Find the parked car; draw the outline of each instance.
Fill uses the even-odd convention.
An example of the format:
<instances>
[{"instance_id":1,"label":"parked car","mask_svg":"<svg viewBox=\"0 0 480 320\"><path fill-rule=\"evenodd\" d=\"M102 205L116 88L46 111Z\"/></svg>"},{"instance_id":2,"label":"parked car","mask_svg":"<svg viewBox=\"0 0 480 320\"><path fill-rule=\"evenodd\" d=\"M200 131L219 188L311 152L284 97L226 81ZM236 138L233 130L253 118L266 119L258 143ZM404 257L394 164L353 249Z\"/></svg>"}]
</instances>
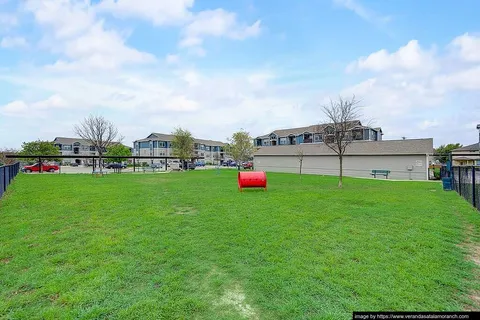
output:
<instances>
[{"instance_id":1,"label":"parked car","mask_svg":"<svg viewBox=\"0 0 480 320\"><path fill-rule=\"evenodd\" d=\"M253 162L249 161L248 162L244 162L242 163L243 169L253 169Z\"/></svg>"},{"instance_id":2,"label":"parked car","mask_svg":"<svg viewBox=\"0 0 480 320\"><path fill-rule=\"evenodd\" d=\"M196 161L195 164L195 166L200 167L204 167L205 166L205 162L201 161Z\"/></svg>"},{"instance_id":3,"label":"parked car","mask_svg":"<svg viewBox=\"0 0 480 320\"><path fill-rule=\"evenodd\" d=\"M127 167L125 164L119 163L110 163L106 165L105 168L110 169L123 169Z\"/></svg>"},{"instance_id":4,"label":"parked car","mask_svg":"<svg viewBox=\"0 0 480 320\"><path fill-rule=\"evenodd\" d=\"M59 170L59 166L55 164L51 164L43 163L41 165L42 172L54 172L58 170ZM39 172L40 168L40 167L39 163L34 163L36 164L24 166L22 169L22 171L27 173L32 172Z\"/></svg>"},{"instance_id":5,"label":"parked car","mask_svg":"<svg viewBox=\"0 0 480 320\"><path fill-rule=\"evenodd\" d=\"M232 167L236 167L237 165L238 164L234 161L230 161L232 162L229 162L229 166Z\"/></svg>"},{"instance_id":6,"label":"parked car","mask_svg":"<svg viewBox=\"0 0 480 320\"><path fill-rule=\"evenodd\" d=\"M164 164L160 163L152 163L150 166L150 167L155 169L159 169L164 167Z\"/></svg>"},{"instance_id":7,"label":"parked car","mask_svg":"<svg viewBox=\"0 0 480 320\"><path fill-rule=\"evenodd\" d=\"M70 166L74 167L78 167L79 165L79 164L75 162L71 162L73 163L70 163Z\"/></svg>"},{"instance_id":8,"label":"parked car","mask_svg":"<svg viewBox=\"0 0 480 320\"><path fill-rule=\"evenodd\" d=\"M196 167L195 163L191 162L185 162L183 167L185 171L186 170L194 170Z\"/></svg>"}]
</instances>

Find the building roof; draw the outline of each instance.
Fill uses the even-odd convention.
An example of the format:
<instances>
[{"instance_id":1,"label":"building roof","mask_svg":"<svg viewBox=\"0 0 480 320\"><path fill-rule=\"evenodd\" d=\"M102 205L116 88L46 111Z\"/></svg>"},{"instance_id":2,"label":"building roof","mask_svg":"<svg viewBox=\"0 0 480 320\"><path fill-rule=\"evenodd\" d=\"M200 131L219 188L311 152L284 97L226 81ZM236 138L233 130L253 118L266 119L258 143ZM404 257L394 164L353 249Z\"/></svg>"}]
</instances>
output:
<instances>
[{"instance_id":1,"label":"building roof","mask_svg":"<svg viewBox=\"0 0 480 320\"><path fill-rule=\"evenodd\" d=\"M470 145L469 145L461 147L461 148L454 149L453 152L466 151L479 151L479 143L475 143Z\"/></svg>"},{"instance_id":2,"label":"building roof","mask_svg":"<svg viewBox=\"0 0 480 320\"><path fill-rule=\"evenodd\" d=\"M290 135L294 135L297 136L306 132L313 133L322 133L327 126L332 126L332 123L328 123L326 124L319 124L303 127L284 129L275 130L269 134L264 135L256 137L256 139L264 139L268 138L273 133L280 137L286 137ZM369 128L364 126L363 127L359 120L351 121L351 126L354 127L358 126L364 128ZM371 128L376 131L382 132L381 127Z\"/></svg>"},{"instance_id":3,"label":"building roof","mask_svg":"<svg viewBox=\"0 0 480 320\"><path fill-rule=\"evenodd\" d=\"M463 160L468 161L477 160L469 157L460 156L458 157L454 157L453 160Z\"/></svg>"},{"instance_id":4,"label":"building roof","mask_svg":"<svg viewBox=\"0 0 480 320\"><path fill-rule=\"evenodd\" d=\"M175 136L170 134L156 133L152 133L144 139L140 139L133 142L143 142L152 140L165 141L172 141L174 137ZM200 139L195 139L197 138L194 139L195 143L197 143L202 144L210 146L222 146L227 145L223 142L219 141Z\"/></svg>"},{"instance_id":5,"label":"building roof","mask_svg":"<svg viewBox=\"0 0 480 320\"><path fill-rule=\"evenodd\" d=\"M376 141L354 141L346 149L345 155L393 155L426 154L433 154L434 150L432 137L425 139L390 140ZM260 147L254 154L256 156L284 156L297 154L299 148L303 151L305 156L314 155L336 155L334 151L327 147L326 143L318 143L310 144L291 145L269 146Z\"/></svg>"},{"instance_id":6,"label":"building roof","mask_svg":"<svg viewBox=\"0 0 480 320\"><path fill-rule=\"evenodd\" d=\"M83 145L91 145L91 143L85 139L77 138L59 137L56 137L53 142L57 144L72 144L76 142L78 142ZM119 142L112 142L112 144L116 144ZM125 147L130 148L132 148L131 147L124 145Z\"/></svg>"},{"instance_id":7,"label":"building roof","mask_svg":"<svg viewBox=\"0 0 480 320\"><path fill-rule=\"evenodd\" d=\"M58 137L56 137L53 142L55 143L62 144L71 144L76 142L80 142L82 144L86 145L90 145L90 142L86 140L79 138Z\"/></svg>"}]
</instances>

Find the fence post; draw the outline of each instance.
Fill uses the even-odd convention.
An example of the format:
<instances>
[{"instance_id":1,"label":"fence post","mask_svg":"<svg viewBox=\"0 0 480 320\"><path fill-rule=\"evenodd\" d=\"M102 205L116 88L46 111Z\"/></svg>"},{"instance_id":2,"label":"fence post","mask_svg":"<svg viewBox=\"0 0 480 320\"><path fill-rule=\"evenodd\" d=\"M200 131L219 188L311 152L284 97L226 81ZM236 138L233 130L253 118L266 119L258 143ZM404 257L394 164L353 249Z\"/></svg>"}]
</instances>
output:
<instances>
[{"instance_id":1,"label":"fence post","mask_svg":"<svg viewBox=\"0 0 480 320\"><path fill-rule=\"evenodd\" d=\"M475 172L475 166L472 166L472 202L474 207L476 207L476 188L475 179L476 181Z\"/></svg>"}]
</instances>

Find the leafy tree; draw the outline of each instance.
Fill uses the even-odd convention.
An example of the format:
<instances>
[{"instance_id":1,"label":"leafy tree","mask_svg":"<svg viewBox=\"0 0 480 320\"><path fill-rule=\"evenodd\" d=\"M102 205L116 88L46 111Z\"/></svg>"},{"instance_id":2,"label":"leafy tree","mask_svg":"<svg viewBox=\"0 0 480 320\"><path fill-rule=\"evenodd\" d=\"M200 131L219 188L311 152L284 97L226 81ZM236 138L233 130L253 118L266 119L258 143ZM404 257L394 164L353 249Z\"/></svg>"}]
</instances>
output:
<instances>
[{"instance_id":1,"label":"leafy tree","mask_svg":"<svg viewBox=\"0 0 480 320\"><path fill-rule=\"evenodd\" d=\"M107 148L107 152L106 155L109 156L127 156L127 157L132 155L131 149L128 147L120 143L116 143L118 144L114 144ZM110 158L113 162L117 162L119 163L125 161L125 159L119 158Z\"/></svg>"},{"instance_id":2,"label":"leafy tree","mask_svg":"<svg viewBox=\"0 0 480 320\"><path fill-rule=\"evenodd\" d=\"M348 146L352 141L352 133L351 131L356 124L355 120L358 120L360 113L359 101L354 96L350 99L346 99L339 97L338 101L334 101L330 100L330 105L321 107L327 119L330 124L324 128L323 137L324 144L338 155L339 159L339 180L338 187L342 189L343 183L343 156L345 153Z\"/></svg>"},{"instance_id":3,"label":"leafy tree","mask_svg":"<svg viewBox=\"0 0 480 320\"><path fill-rule=\"evenodd\" d=\"M27 156L31 155L35 156L50 155L59 155L60 153L59 148L55 147L53 142L48 141L36 140L38 141L27 142L23 142L20 152L17 153L20 155ZM36 158L28 158L27 161L35 161ZM55 161L59 161L59 159L54 159Z\"/></svg>"},{"instance_id":4,"label":"leafy tree","mask_svg":"<svg viewBox=\"0 0 480 320\"><path fill-rule=\"evenodd\" d=\"M188 130L180 128L176 128L172 134L174 136L171 143L173 150L173 155L181 160L182 164L184 164L186 160L193 158L194 154L194 139L192 135Z\"/></svg>"},{"instance_id":5,"label":"leafy tree","mask_svg":"<svg viewBox=\"0 0 480 320\"><path fill-rule=\"evenodd\" d=\"M243 130L234 133L231 138L228 138L229 143L225 146L227 151L237 163L237 167L240 168L240 164L242 161L246 161L250 160L253 155L255 149L253 143L253 139L247 131Z\"/></svg>"},{"instance_id":6,"label":"leafy tree","mask_svg":"<svg viewBox=\"0 0 480 320\"><path fill-rule=\"evenodd\" d=\"M454 150L462 147L462 144L458 143L454 143L456 144L452 144L442 145L435 149L436 154L438 154L437 158L441 164L442 163L445 164L449 159L449 158L448 154L452 152Z\"/></svg>"},{"instance_id":7,"label":"leafy tree","mask_svg":"<svg viewBox=\"0 0 480 320\"><path fill-rule=\"evenodd\" d=\"M102 159L103 155L106 151L114 142L117 138L120 143L123 138L119 135L118 130L114 124L103 117L99 116L90 115L79 124L74 126L74 132L80 137L87 141L94 146L97 153L99 157L99 161L100 173L102 170Z\"/></svg>"}]
</instances>

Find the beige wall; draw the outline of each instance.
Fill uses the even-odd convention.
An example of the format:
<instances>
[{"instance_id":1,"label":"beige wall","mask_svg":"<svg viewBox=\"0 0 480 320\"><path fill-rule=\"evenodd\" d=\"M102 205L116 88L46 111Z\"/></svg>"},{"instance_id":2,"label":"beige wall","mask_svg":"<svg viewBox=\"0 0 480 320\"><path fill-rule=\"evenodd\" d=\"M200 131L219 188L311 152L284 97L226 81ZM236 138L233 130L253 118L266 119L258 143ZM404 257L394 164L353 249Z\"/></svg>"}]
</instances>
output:
<instances>
[{"instance_id":1,"label":"beige wall","mask_svg":"<svg viewBox=\"0 0 480 320\"><path fill-rule=\"evenodd\" d=\"M368 155L362 156L357 155L353 156L349 156L345 155L343 163L344 171L344 176L359 177L372 177L371 172L372 169L385 169L391 171L388 179L410 180L427 180L427 173L428 159L426 155L378 155L372 156ZM260 171L299 173L299 161L297 157L293 156L254 156L254 169ZM338 175L339 169L339 161L337 156L304 156L302 173L310 174L331 175ZM407 169L409 165L414 167L410 173ZM377 176L377 178L385 178L382 176Z\"/></svg>"}]
</instances>

